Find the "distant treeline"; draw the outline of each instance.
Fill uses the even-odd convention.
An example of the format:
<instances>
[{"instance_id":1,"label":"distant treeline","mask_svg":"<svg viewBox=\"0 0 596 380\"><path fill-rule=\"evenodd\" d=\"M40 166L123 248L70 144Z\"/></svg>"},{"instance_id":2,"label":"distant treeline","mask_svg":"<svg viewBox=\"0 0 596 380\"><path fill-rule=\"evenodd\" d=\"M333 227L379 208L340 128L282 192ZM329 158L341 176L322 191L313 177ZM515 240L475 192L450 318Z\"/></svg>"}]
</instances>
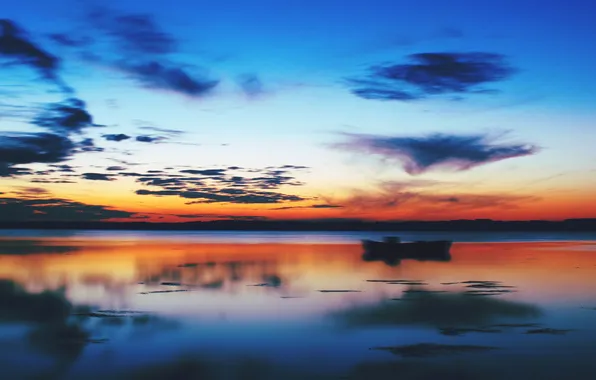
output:
<instances>
[{"instance_id":1,"label":"distant treeline","mask_svg":"<svg viewBox=\"0 0 596 380\"><path fill-rule=\"evenodd\" d=\"M32 221L22 222L0 222L0 229L44 229L48 230L65 229L90 230L236 230L259 231L465 231L580 231L585 232L592 231L596 232L596 218L590 219L569 219L561 221L546 221L542 220L522 221L499 221L487 219L439 221L376 221L350 220L311 220L275 221L271 220L257 221L236 221L230 220L199 222L167 223L135 222L96 222L72 221L36 222Z\"/></svg>"}]
</instances>

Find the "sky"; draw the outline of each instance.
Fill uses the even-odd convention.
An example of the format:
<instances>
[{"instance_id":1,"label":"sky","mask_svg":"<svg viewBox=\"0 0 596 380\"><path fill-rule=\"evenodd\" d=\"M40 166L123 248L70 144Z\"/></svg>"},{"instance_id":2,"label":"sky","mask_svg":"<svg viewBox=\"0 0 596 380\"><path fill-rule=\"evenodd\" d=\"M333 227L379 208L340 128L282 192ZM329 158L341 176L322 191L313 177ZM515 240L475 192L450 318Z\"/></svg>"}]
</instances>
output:
<instances>
[{"instance_id":1,"label":"sky","mask_svg":"<svg viewBox=\"0 0 596 380\"><path fill-rule=\"evenodd\" d=\"M3 4L0 25L0 221L180 221L297 219L436 220L491 218L497 220L596 218L596 113L594 109L596 78L596 52L591 46L596 27L593 21L596 5L581 1L476 1L320 0L190 1L132 1L27 0Z\"/></svg>"}]
</instances>

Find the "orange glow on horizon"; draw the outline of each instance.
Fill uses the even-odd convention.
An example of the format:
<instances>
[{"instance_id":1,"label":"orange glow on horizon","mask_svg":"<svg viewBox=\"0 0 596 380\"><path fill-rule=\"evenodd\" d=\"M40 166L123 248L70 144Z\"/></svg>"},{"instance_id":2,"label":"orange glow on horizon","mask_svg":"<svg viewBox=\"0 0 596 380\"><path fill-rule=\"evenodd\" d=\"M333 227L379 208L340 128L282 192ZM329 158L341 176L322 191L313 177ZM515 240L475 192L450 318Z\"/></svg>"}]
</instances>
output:
<instances>
[{"instance_id":1,"label":"orange glow on horizon","mask_svg":"<svg viewBox=\"0 0 596 380\"><path fill-rule=\"evenodd\" d=\"M99 205L115 210L119 210L146 216L146 218L128 218L110 219L114 221L181 222L190 221L204 221L240 218L265 218L274 220L327 219L339 218L373 220L425 220L432 221L466 219L519 220L561 220L575 218L596 218L596 203L592 202L593 194L588 191L551 191L537 192L529 200L520 195L520 199L503 204L472 205L444 202L406 202L389 207L365 207L346 202L346 198L337 197L337 201L321 199L267 204L241 204L219 203L185 204L193 200L167 196L139 196L130 191L103 186L100 191L90 191L73 194L65 193L63 188L57 188L54 197L68 199L90 205ZM313 208L312 205L343 205L343 207ZM479 193L477 197L490 196L490 193ZM449 195L434 195L448 200Z\"/></svg>"}]
</instances>

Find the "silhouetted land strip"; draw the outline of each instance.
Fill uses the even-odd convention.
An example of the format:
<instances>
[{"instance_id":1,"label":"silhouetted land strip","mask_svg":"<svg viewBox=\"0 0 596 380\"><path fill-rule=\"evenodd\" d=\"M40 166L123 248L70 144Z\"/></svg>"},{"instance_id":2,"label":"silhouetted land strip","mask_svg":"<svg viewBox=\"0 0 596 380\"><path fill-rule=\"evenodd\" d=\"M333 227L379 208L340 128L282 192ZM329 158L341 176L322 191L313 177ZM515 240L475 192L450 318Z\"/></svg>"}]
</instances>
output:
<instances>
[{"instance_id":1,"label":"silhouetted land strip","mask_svg":"<svg viewBox=\"0 0 596 380\"><path fill-rule=\"evenodd\" d=\"M0 229L66 229L89 230L223 230L270 231L461 231L465 232L474 231L519 231L596 232L596 218L589 219L569 219L561 221L546 221L542 220L522 221L499 221L487 219L439 221L386 221L380 222L357 220L328 220L272 221L235 221L231 220L200 222L166 223L136 222L110 222L56 221L0 222Z\"/></svg>"}]
</instances>

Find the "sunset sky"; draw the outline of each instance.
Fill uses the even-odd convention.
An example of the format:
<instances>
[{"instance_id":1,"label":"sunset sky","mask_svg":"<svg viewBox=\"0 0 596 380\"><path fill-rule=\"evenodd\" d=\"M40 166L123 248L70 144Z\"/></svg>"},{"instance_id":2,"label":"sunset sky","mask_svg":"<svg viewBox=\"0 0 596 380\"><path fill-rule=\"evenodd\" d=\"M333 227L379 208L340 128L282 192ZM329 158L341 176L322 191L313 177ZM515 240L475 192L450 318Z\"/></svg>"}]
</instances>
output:
<instances>
[{"instance_id":1,"label":"sunset sky","mask_svg":"<svg viewBox=\"0 0 596 380\"><path fill-rule=\"evenodd\" d=\"M134 220L157 221L358 218L377 220L434 220L486 218L507 220L585 218L596 217L596 94L596 51L592 46L596 30L596 5L583 1L478 1L322 0L136 1L25 0L3 4L0 27L0 221L45 220Z\"/></svg>"}]
</instances>

